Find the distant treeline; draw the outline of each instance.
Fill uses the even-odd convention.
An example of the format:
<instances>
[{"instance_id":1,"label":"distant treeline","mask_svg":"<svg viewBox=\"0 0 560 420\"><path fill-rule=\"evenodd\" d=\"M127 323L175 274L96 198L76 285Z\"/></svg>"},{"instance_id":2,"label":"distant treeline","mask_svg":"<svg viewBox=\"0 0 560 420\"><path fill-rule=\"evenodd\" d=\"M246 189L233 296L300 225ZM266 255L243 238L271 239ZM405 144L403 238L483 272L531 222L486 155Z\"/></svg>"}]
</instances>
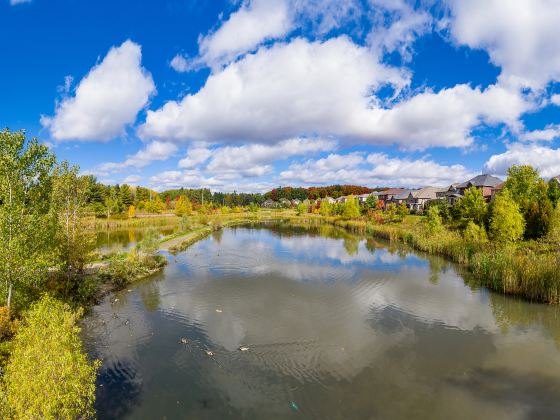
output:
<instances>
[{"instance_id":1,"label":"distant treeline","mask_svg":"<svg viewBox=\"0 0 560 420\"><path fill-rule=\"evenodd\" d=\"M374 191L374 189L362 186L350 185L332 185L332 186L304 188L292 187L278 187L264 194L265 199L270 199L277 201L284 199L292 200L296 199L302 201L306 199L314 200L327 197L338 198L342 196L366 194Z\"/></svg>"}]
</instances>

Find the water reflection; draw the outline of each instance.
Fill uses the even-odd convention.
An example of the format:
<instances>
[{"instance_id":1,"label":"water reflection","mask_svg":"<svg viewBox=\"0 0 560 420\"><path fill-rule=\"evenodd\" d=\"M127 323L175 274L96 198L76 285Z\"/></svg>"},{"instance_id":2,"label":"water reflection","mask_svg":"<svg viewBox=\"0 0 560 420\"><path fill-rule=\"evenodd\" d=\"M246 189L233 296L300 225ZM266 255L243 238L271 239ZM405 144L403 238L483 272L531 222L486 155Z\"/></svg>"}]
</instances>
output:
<instances>
[{"instance_id":1,"label":"water reflection","mask_svg":"<svg viewBox=\"0 0 560 420\"><path fill-rule=\"evenodd\" d=\"M404 247L371 239L364 239L330 227L290 228L283 224L223 230L173 258L163 274L123 292L97 306L83 329L91 352L105 360L98 382L112 391L122 381L123 395L101 390L98 395L99 418L283 418L295 414L311 418L510 418L547 417L560 408L560 354L558 348L560 321L557 307L530 303L497 295L465 284L459 268L441 259L417 254ZM240 345L250 347L248 352L239 352ZM211 350L215 355L208 357L204 350Z\"/></svg>"},{"instance_id":2,"label":"water reflection","mask_svg":"<svg viewBox=\"0 0 560 420\"><path fill-rule=\"evenodd\" d=\"M149 231L153 230L154 228L137 228L133 229L108 229L96 232L96 248L101 252L106 252L124 249L128 249L143 239ZM163 226L155 229L161 237L174 233L178 228L175 226Z\"/></svg>"}]
</instances>

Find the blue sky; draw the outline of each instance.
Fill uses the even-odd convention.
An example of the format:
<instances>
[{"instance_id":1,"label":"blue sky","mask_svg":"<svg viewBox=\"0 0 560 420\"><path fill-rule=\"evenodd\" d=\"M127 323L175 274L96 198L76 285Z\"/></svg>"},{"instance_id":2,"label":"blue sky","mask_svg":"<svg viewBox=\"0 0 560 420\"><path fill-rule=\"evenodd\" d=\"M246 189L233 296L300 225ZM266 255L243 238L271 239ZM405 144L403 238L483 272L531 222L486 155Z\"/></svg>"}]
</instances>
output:
<instances>
[{"instance_id":1,"label":"blue sky","mask_svg":"<svg viewBox=\"0 0 560 420\"><path fill-rule=\"evenodd\" d=\"M448 185L483 172L503 176L509 165L528 163L539 168L544 178L560 174L560 45L557 41L560 24L560 3L556 0L422 0L179 0L157 1L0 0L0 126L24 130L48 144L59 157L80 165L83 173L95 174L101 181L147 185L158 190L176 187L203 187L224 191L264 191L279 185L316 185L350 183L372 186Z\"/></svg>"}]
</instances>

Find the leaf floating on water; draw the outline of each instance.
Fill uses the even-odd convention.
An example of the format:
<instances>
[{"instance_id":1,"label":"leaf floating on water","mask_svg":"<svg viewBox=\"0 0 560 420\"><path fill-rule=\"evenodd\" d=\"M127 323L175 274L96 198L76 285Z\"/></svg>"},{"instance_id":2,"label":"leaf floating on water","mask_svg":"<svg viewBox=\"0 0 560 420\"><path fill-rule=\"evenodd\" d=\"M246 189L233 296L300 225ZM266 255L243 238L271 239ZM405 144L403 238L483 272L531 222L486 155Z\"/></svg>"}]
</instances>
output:
<instances>
[{"instance_id":1,"label":"leaf floating on water","mask_svg":"<svg viewBox=\"0 0 560 420\"><path fill-rule=\"evenodd\" d=\"M241 346L243 347L239 347L239 350L243 352L250 350L249 349L249 347L247 347Z\"/></svg>"},{"instance_id":2,"label":"leaf floating on water","mask_svg":"<svg viewBox=\"0 0 560 420\"><path fill-rule=\"evenodd\" d=\"M218 313L222 313L223 311L220 309L216 309L217 314Z\"/></svg>"},{"instance_id":3,"label":"leaf floating on water","mask_svg":"<svg viewBox=\"0 0 560 420\"><path fill-rule=\"evenodd\" d=\"M214 356L214 352L213 352L209 350L205 350L206 355L209 356Z\"/></svg>"},{"instance_id":4,"label":"leaf floating on water","mask_svg":"<svg viewBox=\"0 0 560 420\"><path fill-rule=\"evenodd\" d=\"M294 401L290 402L290 406L294 411L298 411L299 410L299 406L294 402L292 402Z\"/></svg>"},{"instance_id":5,"label":"leaf floating on water","mask_svg":"<svg viewBox=\"0 0 560 420\"><path fill-rule=\"evenodd\" d=\"M183 344L187 344L188 342L187 338L181 338L180 342Z\"/></svg>"}]
</instances>

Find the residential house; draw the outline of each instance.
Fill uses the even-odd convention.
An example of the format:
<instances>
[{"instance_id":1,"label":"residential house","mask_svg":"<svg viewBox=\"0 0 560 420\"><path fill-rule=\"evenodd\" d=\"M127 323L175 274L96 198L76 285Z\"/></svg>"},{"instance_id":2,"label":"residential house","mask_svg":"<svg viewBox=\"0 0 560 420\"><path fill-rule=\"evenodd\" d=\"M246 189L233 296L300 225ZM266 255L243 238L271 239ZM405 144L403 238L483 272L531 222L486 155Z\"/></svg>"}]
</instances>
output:
<instances>
[{"instance_id":1,"label":"residential house","mask_svg":"<svg viewBox=\"0 0 560 420\"><path fill-rule=\"evenodd\" d=\"M267 200L263 202L262 206L265 207L269 208L273 208L278 206L278 203L276 201L269 199L267 199Z\"/></svg>"},{"instance_id":2,"label":"residential house","mask_svg":"<svg viewBox=\"0 0 560 420\"><path fill-rule=\"evenodd\" d=\"M560 175L558 175L554 177L551 178L554 179L560 184Z\"/></svg>"},{"instance_id":3,"label":"residential house","mask_svg":"<svg viewBox=\"0 0 560 420\"><path fill-rule=\"evenodd\" d=\"M390 202L393 203L398 206L398 205L403 204L401 203L407 204L407 202L411 193L416 190L414 190L407 189L402 192L393 196Z\"/></svg>"},{"instance_id":4,"label":"residential house","mask_svg":"<svg viewBox=\"0 0 560 420\"><path fill-rule=\"evenodd\" d=\"M371 194L361 194L356 196L358 200L359 204L365 204L365 203L367 199L370 195Z\"/></svg>"},{"instance_id":5,"label":"residential house","mask_svg":"<svg viewBox=\"0 0 560 420\"><path fill-rule=\"evenodd\" d=\"M451 184L447 189L443 189L440 191L436 193L438 199L447 201L447 203L451 206L452 206L463 197L460 193L459 193L457 188L459 184Z\"/></svg>"},{"instance_id":6,"label":"residential house","mask_svg":"<svg viewBox=\"0 0 560 420\"><path fill-rule=\"evenodd\" d=\"M334 198L330 197L327 196L327 197L321 199L321 201L326 201L331 204L333 204L337 201Z\"/></svg>"},{"instance_id":7,"label":"residential house","mask_svg":"<svg viewBox=\"0 0 560 420\"><path fill-rule=\"evenodd\" d=\"M387 207L385 206L390 203L395 195L398 195L406 191L405 189L401 188L391 188L386 190L378 192L378 199L382 202L383 208Z\"/></svg>"},{"instance_id":8,"label":"residential house","mask_svg":"<svg viewBox=\"0 0 560 420\"><path fill-rule=\"evenodd\" d=\"M337 203L342 204L346 202L348 198L347 196L342 196L340 197L335 200L336 202Z\"/></svg>"},{"instance_id":9,"label":"residential house","mask_svg":"<svg viewBox=\"0 0 560 420\"><path fill-rule=\"evenodd\" d=\"M504 189L505 182L502 182L494 187L491 191L491 200L494 200L496 195L497 194Z\"/></svg>"},{"instance_id":10,"label":"residential house","mask_svg":"<svg viewBox=\"0 0 560 420\"><path fill-rule=\"evenodd\" d=\"M457 186L457 192L462 195L464 195L465 190L474 187L482 191L484 198L488 201L490 201L492 194L492 188L494 188L504 181L496 177L486 174L476 176L476 177Z\"/></svg>"},{"instance_id":11,"label":"residential house","mask_svg":"<svg viewBox=\"0 0 560 420\"><path fill-rule=\"evenodd\" d=\"M438 200L438 193L441 193L443 191L447 191L447 188L433 187L426 187L411 191L407 200L407 204L410 210L420 213L423 212L425 207L429 202Z\"/></svg>"}]
</instances>

